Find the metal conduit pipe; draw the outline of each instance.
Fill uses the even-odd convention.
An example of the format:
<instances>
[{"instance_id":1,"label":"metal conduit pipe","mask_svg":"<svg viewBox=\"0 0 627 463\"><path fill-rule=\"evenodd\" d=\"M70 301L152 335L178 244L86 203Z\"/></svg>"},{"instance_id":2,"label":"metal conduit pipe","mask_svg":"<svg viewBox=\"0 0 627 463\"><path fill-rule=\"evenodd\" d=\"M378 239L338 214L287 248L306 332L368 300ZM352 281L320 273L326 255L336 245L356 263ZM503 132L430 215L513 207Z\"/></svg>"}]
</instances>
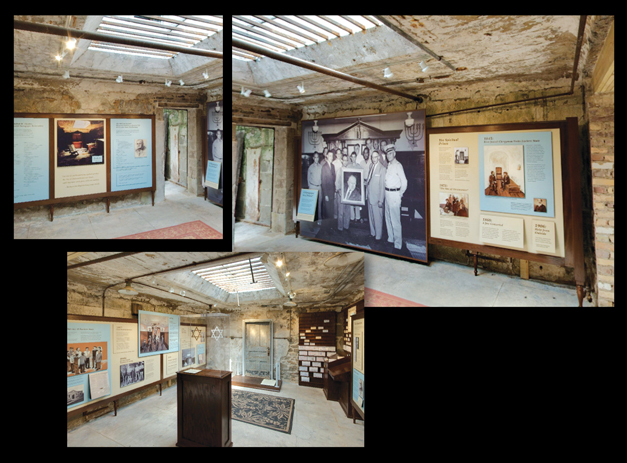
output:
<instances>
[{"instance_id":1,"label":"metal conduit pipe","mask_svg":"<svg viewBox=\"0 0 627 463\"><path fill-rule=\"evenodd\" d=\"M382 86L360 78L323 66L298 58L273 51L260 46L249 43L236 38L232 38L232 46L238 48L260 54L268 57L274 59L334 77L381 91L393 94L419 102L423 102L422 97L416 95L412 95Z\"/></svg>"},{"instance_id":2,"label":"metal conduit pipe","mask_svg":"<svg viewBox=\"0 0 627 463\"><path fill-rule=\"evenodd\" d=\"M149 48L176 52L197 55L209 58L216 58L223 59L223 52L206 50L195 48L190 48L174 45L162 44L136 39L116 37L102 33L71 29L57 26L18 20L14 20L14 29L55 35L78 39L96 40L105 42Z\"/></svg>"}]
</instances>

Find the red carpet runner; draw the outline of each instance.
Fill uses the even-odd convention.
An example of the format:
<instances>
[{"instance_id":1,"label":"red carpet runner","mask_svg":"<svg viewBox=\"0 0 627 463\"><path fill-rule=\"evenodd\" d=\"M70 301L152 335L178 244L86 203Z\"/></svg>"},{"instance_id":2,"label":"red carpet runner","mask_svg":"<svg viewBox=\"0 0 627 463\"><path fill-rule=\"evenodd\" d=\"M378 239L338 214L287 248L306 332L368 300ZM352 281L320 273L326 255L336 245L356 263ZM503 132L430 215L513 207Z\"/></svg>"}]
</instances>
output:
<instances>
[{"instance_id":1,"label":"red carpet runner","mask_svg":"<svg viewBox=\"0 0 627 463\"><path fill-rule=\"evenodd\" d=\"M367 307L427 307L427 306L411 301L391 295L365 287L364 306Z\"/></svg>"},{"instance_id":2,"label":"red carpet runner","mask_svg":"<svg viewBox=\"0 0 627 463\"><path fill-rule=\"evenodd\" d=\"M163 228L141 233L120 237L114 239L223 239L223 234L210 227L201 221L194 221L170 227Z\"/></svg>"}]
</instances>

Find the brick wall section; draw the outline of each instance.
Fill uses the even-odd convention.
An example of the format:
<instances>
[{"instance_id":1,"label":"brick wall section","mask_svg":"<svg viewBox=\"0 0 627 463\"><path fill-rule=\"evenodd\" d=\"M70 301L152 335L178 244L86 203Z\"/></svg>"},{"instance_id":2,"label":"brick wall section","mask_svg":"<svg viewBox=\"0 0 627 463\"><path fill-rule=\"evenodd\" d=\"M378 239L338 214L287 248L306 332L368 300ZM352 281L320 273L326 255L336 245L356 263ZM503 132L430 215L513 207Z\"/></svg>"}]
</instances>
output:
<instances>
[{"instance_id":1,"label":"brick wall section","mask_svg":"<svg viewBox=\"0 0 627 463\"><path fill-rule=\"evenodd\" d=\"M597 278L595 290L598 296L598 306L614 306L614 273L615 269L614 246L615 233L614 228L614 92L596 94L588 99L589 126L592 182L592 196L594 216L594 227L596 258L596 268Z\"/></svg>"}]
</instances>

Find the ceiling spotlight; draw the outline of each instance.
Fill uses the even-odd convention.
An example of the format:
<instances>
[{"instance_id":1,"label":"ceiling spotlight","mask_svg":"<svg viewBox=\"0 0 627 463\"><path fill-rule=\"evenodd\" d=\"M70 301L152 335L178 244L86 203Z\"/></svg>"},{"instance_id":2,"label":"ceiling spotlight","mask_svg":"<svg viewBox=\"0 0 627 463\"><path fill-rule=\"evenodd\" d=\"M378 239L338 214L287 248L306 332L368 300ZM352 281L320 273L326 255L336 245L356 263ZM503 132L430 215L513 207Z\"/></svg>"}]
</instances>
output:
<instances>
[{"instance_id":1,"label":"ceiling spotlight","mask_svg":"<svg viewBox=\"0 0 627 463\"><path fill-rule=\"evenodd\" d=\"M389 67L387 67L383 70L384 74L384 78L389 78L393 76L393 73L391 72Z\"/></svg>"},{"instance_id":2,"label":"ceiling spotlight","mask_svg":"<svg viewBox=\"0 0 627 463\"><path fill-rule=\"evenodd\" d=\"M299 91L301 94L305 93L304 84L305 83L301 83L301 85L297 85L298 92Z\"/></svg>"},{"instance_id":3,"label":"ceiling spotlight","mask_svg":"<svg viewBox=\"0 0 627 463\"><path fill-rule=\"evenodd\" d=\"M63 57L59 54L58 53L55 57L55 58L57 61L61 61Z\"/></svg>"},{"instance_id":4,"label":"ceiling spotlight","mask_svg":"<svg viewBox=\"0 0 627 463\"><path fill-rule=\"evenodd\" d=\"M182 87L184 85L184 81L180 79L179 82Z\"/></svg>"},{"instance_id":5,"label":"ceiling spotlight","mask_svg":"<svg viewBox=\"0 0 627 463\"><path fill-rule=\"evenodd\" d=\"M72 50L76 47L76 42L77 42L75 38L70 38L66 43L66 45L67 49Z\"/></svg>"},{"instance_id":6,"label":"ceiling spotlight","mask_svg":"<svg viewBox=\"0 0 627 463\"><path fill-rule=\"evenodd\" d=\"M117 83L121 83L123 82L123 78L121 75L117 77L116 80Z\"/></svg>"},{"instance_id":7,"label":"ceiling spotlight","mask_svg":"<svg viewBox=\"0 0 627 463\"><path fill-rule=\"evenodd\" d=\"M264 96L267 98L271 97L271 93L266 89L265 91L264 89Z\"/></svg>"},{"instance_id":8,"label":"ceiling spotlight","mask_svg":"<svg viewBox=\"0 0 627 463\"><path fill-rule=\"evenodd\" d=\"M119 293L126 295L136 295L139 293L133 289L131 284L131 280L126 280L126 284L125 288L118 290Z\"/></svg>"},{"instance_id":9,"label":"ceiling spotlight","mask_svg":"<svg viewBox=\"0 0 627 463\"><path fill-rule=\"evenodd\" d=\"M165 83L165 84L167 87L171 87L170 86L172 82L171 80L167 80L166 78Z\"/></svg>"},{"instance_id":10,"label":"ceiling spotlight","mask_svg":"<svg viewBox=\"0 0 627 463\"><path fill-rule=\"evenodd\" d=\"M68 79L70 78L70 74L69 71L65 71L63 75L63 78Z\"/></svg>"},{"instance_id":11,"label":"ceiling spotlight","mask_svg":"<svg viewBox=\"0 0 627 463\"><path fill-rule=\"evenodd\" d=\"M283 264L282 260L280 259L279 258L276 262L276 266L279 267L281 267Z\"/></svg>"},{"instance_id":12,"label":"ceiling spotlight","mask_svg":"<svg viewBox=\"0 0 627 463\"><path fill-rule=\"evenodd\" d=\"M209 75L207 71L203 72L202 74L205 80L209 79Z\"/></svg>"},{"instance_id":13,"label":"ceiling spotlight","mask_svg":"<svg viewBox=\"0 0 627 463\"><path fill-rule=\"evenodd\" d=\"M421 61L419 64L421 68L422 72L427 72L425 71L429 68L428 67L424 62L425 61Z\"/></svg>"},{"instance_id":14,"label":"ceiling spotlight","mask_svg":"<svg viewBox=\"0 0 627 463\"><path fill-rule=\"evenodd\" d=\"M245 97L249 97L252 92L252 90L248 89L249 90L245 90L244 87L241 87L241 94L245 96Z\"/></svg>"}]
</instances>

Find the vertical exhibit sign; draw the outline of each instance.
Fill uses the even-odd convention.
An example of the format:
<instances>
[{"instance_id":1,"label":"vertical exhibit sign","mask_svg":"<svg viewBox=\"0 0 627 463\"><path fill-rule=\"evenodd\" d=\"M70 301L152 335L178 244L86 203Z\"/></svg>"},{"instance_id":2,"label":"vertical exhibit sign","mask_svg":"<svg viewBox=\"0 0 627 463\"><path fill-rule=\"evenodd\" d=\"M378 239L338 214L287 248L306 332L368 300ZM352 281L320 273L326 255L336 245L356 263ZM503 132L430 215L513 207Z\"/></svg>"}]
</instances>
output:
<instances>
[{"instance_id":1,"label":"vertical exhibit sign","mask_svg":"<svg viewBox=\"0 0 627 463\"><path fill-rule=\"evenodd\" d=\"M300 220L300 234L307 237L367 250L400 256L427 263L427 235L425 137L425 110L308 121L302 121L301 173L297 204L306 208L297 210L296 220ZM313 198L311 190L318 190L317 203L299 201L304 193Z\"/></svg>"},{"instance_id":2,"label":"vertical exhibit sign","mask_svg":"<svg viewBox=\"0 0 627 463\"><path fill-rule=\"evenodd\" d=\"M19 203L49 199L49 120L45 118L14 118L14 203Z\"/></svg>"},{"instance_id":3,"label":"vertical exhibit sign","mask_svg":"<svg viewBox=\"0 0 627 463\"><path fill-rule=\"evenodd\" d=\"M138 341L139 357L168 353L174 353L179 351L179 332L180 318L178 315L155 313L156 312L138 311L138 326L139 334Z\"/></svg>"},{"instance_id":4,"label":"vertical exhibit sign","mask_svg":"<svg viewBox=\"0 0 627 463\"><path fill-rule=\"evenodd\" d=\"M107 192L106 145L106 120L97 118L68 118L54 118L54 129L55 133L54 152L55 198L61 198L102 193Z\"/></svg>"},{"instance_id":5,"label":"vertical exhibit sign","mask_svg":"<svg viewBox=\"0 0 627 463\"><path fill-rule=\"evenodd\" d=\"M152 187L152 154L153 150L152 141L152 119L125 118L123 119L111 119L111 191L119 191Z\"/></svg>"},{"instance_id":6,"label":"vertical exhibit sign","mask_svg":"<svg viewBox=\"0 0 627 463\"><path fill-rule=\"evenodd\" d=\"M110 394L111 388L110 363L111 355L111 329L109 324L81 323L67 322L67 407L79 405Z\"/></svg>"},{"instance_id":7,"label":"vertical exhibit sign","mask_svg":"<svg viewBox=\"0 0 627 463\"><path fill-rule=\"evenodd\" d=\"M364 356L364 348L365 318L361 318L357 319L353 319L353 359L352 372L353 376L352 383L353 386L351 395L353 403L361 410L362 414L365 413L365 379Z\"/></svg>"},{"instance_id":8,"label":"vertical exhibit sign","mask_svg":"<svg viewBox=\"0 0 627 463\"><path fill-rule=\"evenodd\" d=\"M206 129L207 143L207 162L205 174L203 180L203 187L207 187L207 198L211 201L220 205L224 204L223 203L223 127L224 109L221 105L221 101L207 103L207 125Z\"/></svg>"}]
</instances>

